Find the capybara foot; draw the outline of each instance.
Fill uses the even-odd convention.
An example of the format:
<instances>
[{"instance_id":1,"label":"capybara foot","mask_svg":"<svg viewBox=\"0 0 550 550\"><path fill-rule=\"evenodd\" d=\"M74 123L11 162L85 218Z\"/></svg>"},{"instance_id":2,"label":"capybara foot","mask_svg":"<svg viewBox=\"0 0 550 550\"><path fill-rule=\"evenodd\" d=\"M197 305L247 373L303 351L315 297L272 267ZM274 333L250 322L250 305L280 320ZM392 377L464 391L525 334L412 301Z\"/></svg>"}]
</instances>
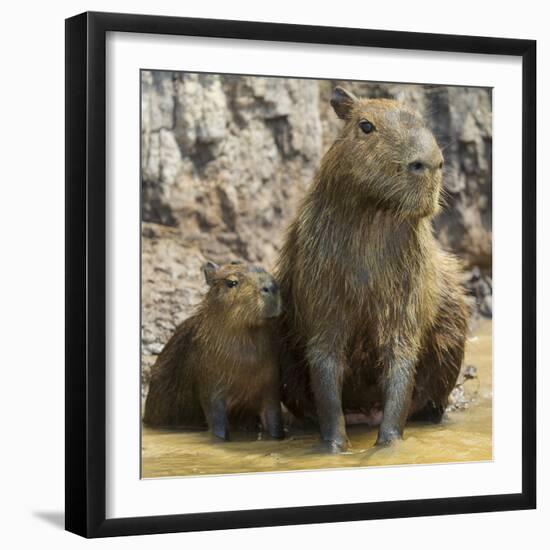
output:
<instances>
[{"instance_id":1,"label":"capybara foot","mask_svg":"<svg viewBox=\"0 0 550 550\"><path fill-rule=\"evenodd\" d=\"M262 416L262 424L264 429L272 439L284 439L284 426L281 408L278 402L276 406L265 410Z\"/></svg>"},{"instance_id":2,"label":"capybara foot","mask_svg":"<svg viewBox=\"0 0 550 550\"><path fill-rule=\"evenodd\" d=\"M399 430L395 429L382 429L382 427L379 431L376 443L376 446L388 446L402 439L402 435Z\"/></svg>"},{"instance_id":3,"label":"capybara foot","mask_svg":"<svg viewBox=\"0 0 550 550\"><path fill-rule=\"evenodd\" d=\"M281 419L279 419L279 422L271 423L266 426L263 426L263 433L267 434L271 439L281 440L285 438L285 433L284 426Z\"/></svg>"},{"instance_id":4,"label":"capybara foot","mask_svg":"<svg viewBox=\"0 0 550 550\"><path fill-rule=\"evenodd\" d=\"M230 439L229 432L226 428L218 427L213 427L212 430L212 435L216 438L225 441L229 441Z\"/></svg>"},{"instance_id":5,"label":"capybara foot","mask_svg":"<svg viewBox=\"0 0 550 550\"><path fill-rule=\"evenodd\" d=\"M347 437L342 439L326 440L323 441L323 445L327 452L332 454L336 454L344 452L348 450L351 445Z\"/></svg>"},{"instance_id":6,"label":"capybara foot","mask_svg":"<svg viewBox=\"0 0 550 550\"><path fill-rule=\"evenodd\" d=\"M285 434L284 430L282 426L278 426L278 427L270 429L268 432L270 437L273 439L281 440L285 438Z\"/></svg>"}]
</instances>

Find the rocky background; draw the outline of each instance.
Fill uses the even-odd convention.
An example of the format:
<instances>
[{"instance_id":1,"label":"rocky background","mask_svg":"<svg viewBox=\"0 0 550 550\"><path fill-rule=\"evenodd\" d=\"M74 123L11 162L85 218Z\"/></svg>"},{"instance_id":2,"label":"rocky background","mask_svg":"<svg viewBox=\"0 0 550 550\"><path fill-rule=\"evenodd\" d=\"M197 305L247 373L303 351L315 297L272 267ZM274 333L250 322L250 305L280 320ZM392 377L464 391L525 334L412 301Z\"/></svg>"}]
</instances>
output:
<instances>
[{"instance_id":1,"label":"rocky background","mask_svg":"<svg viewBox=\"0 0 550 550\"><path fill-rule=\"evenodd\" d=\"M147 386L149 369L177 324L189 316L204 291L201 266L207 258L220 263L238 258L272 268L285 231L327 148L337 135L341 124L328 104L332 88L338 84L361 96L395 98L412 106L424 116L444 152L447 209L438 216L434 227L441 242L463 259L467 269L465 279L476 302L478 314L491 316L491 268L492 184L491 175L492 125L491 90L476 88L234 76L143 71L141 115L142 197L142 372L144 392Z\"/></svg>"}]
</instances>

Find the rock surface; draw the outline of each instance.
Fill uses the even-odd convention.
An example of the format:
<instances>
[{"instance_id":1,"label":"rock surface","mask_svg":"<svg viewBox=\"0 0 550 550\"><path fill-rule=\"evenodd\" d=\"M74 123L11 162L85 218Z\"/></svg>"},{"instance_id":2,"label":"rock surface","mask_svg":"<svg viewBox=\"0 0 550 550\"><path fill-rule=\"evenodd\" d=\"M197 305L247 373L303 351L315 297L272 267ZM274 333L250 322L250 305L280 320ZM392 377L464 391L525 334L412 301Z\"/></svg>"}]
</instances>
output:
<instances>
[{"instance_id":1,"label":"rock surface","mask_svg":"<svg viewBox=\"0 0 550 550\"><path fill-rule=\"evenodd\" d=\"M221 262L237 259L259 263L269 269L273 266L287 226L312 178L322 156L339 132L340 122L332 112L328 102L333 85L340 84L360 96L395 98L412 106L423 115L445 153L445 193L448 206L435 222L436 233L443 244L461 256L468 270L467 281L481 313L491 314L491 235L492 211L491 150L492 136L491 89L371 83L142 71L142 280L142 308L143 377L147 383L149 368L176 325L189 315L204 291L201 266L205 259Z\"/></svg>"}]
</instances>

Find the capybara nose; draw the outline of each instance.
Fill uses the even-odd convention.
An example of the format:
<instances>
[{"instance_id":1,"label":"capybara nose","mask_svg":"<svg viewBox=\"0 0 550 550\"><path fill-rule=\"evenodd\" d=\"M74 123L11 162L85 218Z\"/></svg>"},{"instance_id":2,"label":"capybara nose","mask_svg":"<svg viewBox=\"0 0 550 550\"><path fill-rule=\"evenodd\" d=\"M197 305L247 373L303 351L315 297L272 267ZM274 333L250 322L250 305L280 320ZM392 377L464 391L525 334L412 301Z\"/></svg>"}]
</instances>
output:
<instances>
[{"instance_id":1,"label":"capybara nose","mask_svg":"<svg viewBox=\"0 0 550 550\"><path fill-rule=\"evenodd\" d=\"M407 165L409 172L416 175L422 175L428 171L441 169L443 165L443 158L440 150L432 134L426 128L421 128L411 131L410 142L411 155L412 159Z\"/></svg>"},{"instance_id":2,"label":"capybara nose","mask_svg":"<svg viewBox=\"0 0 550 550\"><path fill-rule=\"evenodd\" d=\"M439 158L436 158L429 164L424 161L420 160L416 160L408 164L408 169L411 173L420 175L429 170L438 169L436 170L441 170L443 166L443 160Z\"/></svg>"},{"instance_id":3,"label":"capybara nose","mask_svg":"<svg viewBox=\"0 0 550 550\"><path fill-rule=\"evenodd\" d=\"M417 160L410 163L409 162L408 168L410 172L419 174L423 172L427 169L427 167L424 162L420 161L421 160Z\"/></svg>"},{"instance_id":4,"label":"capybara nose","mask_svg":"<svg viewBox=\"0 0 550 550\"><path fill-rule=\"evenodd\" d=\"M272 282L273 283L264 284L266 285L262 286L260 290L262 294L274 294L278 291L278 287L276 283Z\"/></svg>"}]
</instances>

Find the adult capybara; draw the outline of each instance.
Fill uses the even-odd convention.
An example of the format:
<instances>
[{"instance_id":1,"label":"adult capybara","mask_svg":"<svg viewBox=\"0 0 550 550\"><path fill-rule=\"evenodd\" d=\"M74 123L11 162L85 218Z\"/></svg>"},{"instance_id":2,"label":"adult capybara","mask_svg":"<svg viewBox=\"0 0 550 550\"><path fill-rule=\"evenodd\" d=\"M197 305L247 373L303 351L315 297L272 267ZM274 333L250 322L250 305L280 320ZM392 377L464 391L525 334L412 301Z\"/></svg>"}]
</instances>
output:
<instances>
[{"instance_id":1,"label":"adult capybara","mask_svg":"<svg viewBox=\"0 0 550 550\"><path fill-rule=\"evenodd\" d=\"M396 101L383 99L359 99L338 86L331 97L332 107L345 124L341 134L323 158L321 166L290 227L279 260L277 275L285 308L282 321L287 350L282 366L282 400L296 416L316 416L322 439L334 453L348 448L344 413L371 413L379 407L383 413L376 444L386 444L401 437L407 417L440 420L458 376L463 358L468 312L457 259L440 248L432 233L431 219L439 210L443 157L436 141L417 114Z\"/></svg>"},{"instance_id":2,"label":"adult capybara","mask_svg":"<svg viewBox=\"0 0 550 550\"><path fill-rule=\"evenodd\" d=\"M276 347L274 340L274 319L282 312L279 289L272 276L259 267L235 262L220 267L210 261L204 268L206 281L210 288L195 314L180 325L166 345L154 365L144 412L144 423L150 426L169 426L198 427L207 425L215 436L228 440L230 421L247 421L259 417L264 428L273 438L282 438L284 434L279 393L279 377Z\"/></svg>"}]
</instances>

